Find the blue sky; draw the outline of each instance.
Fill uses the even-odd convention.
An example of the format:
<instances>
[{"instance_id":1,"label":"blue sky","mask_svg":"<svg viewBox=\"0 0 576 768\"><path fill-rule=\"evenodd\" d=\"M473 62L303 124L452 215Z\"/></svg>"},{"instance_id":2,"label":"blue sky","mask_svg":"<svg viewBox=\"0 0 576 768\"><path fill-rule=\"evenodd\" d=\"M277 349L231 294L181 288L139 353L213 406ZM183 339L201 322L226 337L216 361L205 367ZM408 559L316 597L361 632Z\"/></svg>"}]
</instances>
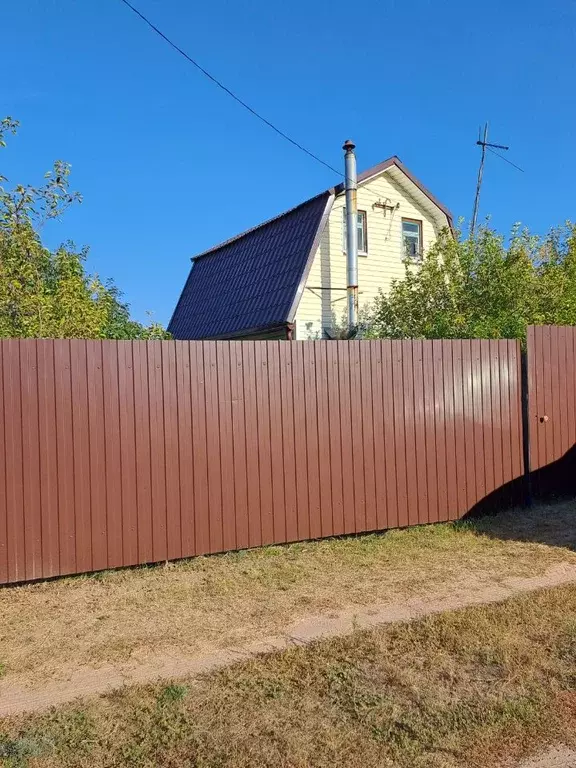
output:
<instances>
[{"instance_id":1,"label":"blue sky","mask_svg":"<svg viewBox=\"0 0 576 768\"><path fill-rule=\"evenodd\" d=\"M576 190L576 5L570 0L487 0L482 4L452 0L365 0L357 5L337 0L261 0L194 2L187 0L134 0L135 5L180 45L256 109L338 169L342 163L341 145L348 136L356 142L360 170L395 153L458 216L470 217L479 155L475 143L479 124L489 120L492 140L512 146L508 157L526 170L523 174L489 154L480 212L505 232L517 220L540 232L575 215ZM275 135L215 87L156 36L118 0L5 0L2 9L3 70L0 112L20 119L21 132L0 155L0 170L13 181L38 182L56 157L73 165L73 187L83 193L85 202L45 232L50 245L66 239L90 246L89 269L115 279L140 321L150 309L157 320L167 324L190 266L188 257L333 185L339 179Z\"/></svg>"}]
</instances>

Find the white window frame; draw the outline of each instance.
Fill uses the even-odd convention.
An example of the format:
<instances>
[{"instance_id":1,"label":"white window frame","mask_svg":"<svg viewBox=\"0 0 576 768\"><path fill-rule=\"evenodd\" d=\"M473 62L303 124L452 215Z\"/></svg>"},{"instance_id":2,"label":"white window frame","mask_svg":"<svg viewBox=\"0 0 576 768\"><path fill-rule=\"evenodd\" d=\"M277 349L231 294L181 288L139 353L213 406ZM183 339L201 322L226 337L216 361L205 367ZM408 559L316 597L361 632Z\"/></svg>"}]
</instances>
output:
<instances>
[{"instance_id":1,"label":"white window frame","mask_svg":"<svg viewBox=\"0 0 576 768\"><path fill-rule=\"evenodd\" d=\"M410 258L416 261L421 260L423 255L423 224L421 220L405 217L403 217L401 223L401 229L402 249L405 258ZM405 240L406 234L405 236L404 223L416 225L418 226L418 245L416 254L412 254L407 252Z\"/></svg>"},{"instance_id":2,"label":"white window frame","mask_svg":"<svg viewBox=\"0 0 576 768\"><path fill-rule=\"evenodd\" d=\"M368 246L367 223L367 212L364 210L357 210L358 220L358 230L362 230L363 241L364 248L362 249L358 244L358 256L368 256ZM343 210L342 249L345 254L348 246L346 244L347 226L346 209L344 206Z\"/></svg>"}]
</instances>

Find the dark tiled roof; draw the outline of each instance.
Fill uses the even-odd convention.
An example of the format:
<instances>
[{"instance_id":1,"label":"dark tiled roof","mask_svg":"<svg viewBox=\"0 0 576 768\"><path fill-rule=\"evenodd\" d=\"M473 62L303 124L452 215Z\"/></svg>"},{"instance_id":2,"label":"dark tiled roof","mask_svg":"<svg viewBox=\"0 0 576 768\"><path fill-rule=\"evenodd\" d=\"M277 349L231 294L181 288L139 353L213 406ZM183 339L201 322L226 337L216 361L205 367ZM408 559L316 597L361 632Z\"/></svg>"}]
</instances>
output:
<instances>
[{"instance_id":1,"label":"dark tiled roof","mask_svg":"<svg viewBox=\"0 0 576 768\"><path fill-rule=\"evenodd\" d=\"M233 336L245 332L281 326L287 323L297 290L304 275L309 256L322 221L331 192L325 192L293 209L195 258L193 265L168 329L176 339L195 339Z\"/></svg>"}]
</instances>

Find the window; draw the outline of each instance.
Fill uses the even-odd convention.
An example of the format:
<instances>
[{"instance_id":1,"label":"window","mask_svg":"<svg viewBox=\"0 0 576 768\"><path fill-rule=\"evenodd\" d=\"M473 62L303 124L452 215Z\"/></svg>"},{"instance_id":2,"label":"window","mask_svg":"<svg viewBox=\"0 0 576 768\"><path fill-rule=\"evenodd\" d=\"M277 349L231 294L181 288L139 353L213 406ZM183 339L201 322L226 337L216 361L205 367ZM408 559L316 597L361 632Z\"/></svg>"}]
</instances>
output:
<instances>
[{"instance_id":1,"label":"window","mask_svg":"<svg viewBox=\"0 0 576 768\"><path fill-rule=\"evenodd\" d=\"M367 255L367 222L366 211L357 211L357 241L358 253L362 255ZM347 231L346 208L343 208L343 250L345 253L347 249L346 244Z\"/></svg>"},{"instance_id":2,"label":"window","mask_svg":"<svg viewBox=\"0 0 576 768\"><path fill-rule=\"evenodd\" d=\"M422 257L422 221L411 219L402 219L402 233L404 253L406 257L418 259Z\"/></svg>"}]
</instances>

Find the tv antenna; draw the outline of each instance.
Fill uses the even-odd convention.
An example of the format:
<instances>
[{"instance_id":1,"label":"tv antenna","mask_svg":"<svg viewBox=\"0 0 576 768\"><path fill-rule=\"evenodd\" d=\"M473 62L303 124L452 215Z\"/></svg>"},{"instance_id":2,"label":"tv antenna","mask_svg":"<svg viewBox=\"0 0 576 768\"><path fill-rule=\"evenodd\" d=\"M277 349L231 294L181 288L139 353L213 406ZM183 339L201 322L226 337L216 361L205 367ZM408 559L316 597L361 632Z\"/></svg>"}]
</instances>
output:
<instances>
[{"instance_id":1,"label":"tv antenna","mask_svg":"<svg viewBox=\"0 0 576 768\"><path fill-rule=\"evenodd\" d=\"M483 135L480 128L477 144L482 148L476 188L475 198L472 218L470 230L470 238L473 239L476 227L481 188L482 184L485 160L486 150L492 151L491 152L507 162L518 170L523 172L523 169L513 163L496 151L497 149L507 151L510 147L488 142L488 121L484 126Z\"/></svg>"}]
</instances>

